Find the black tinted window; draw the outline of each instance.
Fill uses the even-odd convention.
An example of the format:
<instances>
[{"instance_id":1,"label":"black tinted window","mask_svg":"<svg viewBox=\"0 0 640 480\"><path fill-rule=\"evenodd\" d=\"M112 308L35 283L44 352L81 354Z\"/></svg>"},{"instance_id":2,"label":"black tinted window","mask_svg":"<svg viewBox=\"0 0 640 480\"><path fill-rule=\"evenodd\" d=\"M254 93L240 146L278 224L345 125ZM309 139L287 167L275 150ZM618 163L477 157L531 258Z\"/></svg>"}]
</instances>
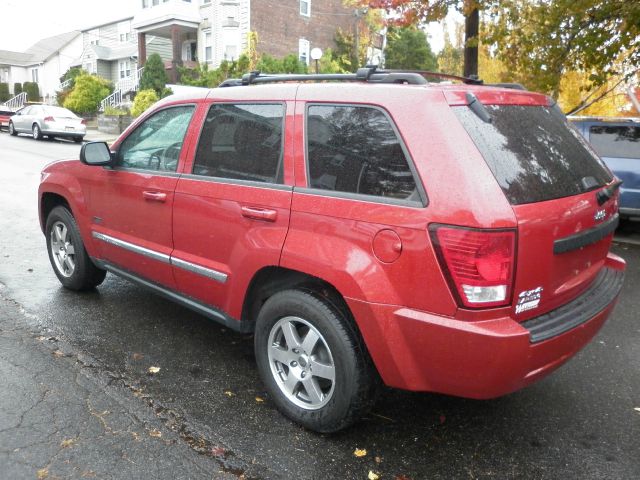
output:
<instances>
[{"instance_id":1,"label":"black tinted window","mask_svg":"<svg viewBox=\"0 0 640 480\"><path fill-rule=\"evenodd\" d=\"M310 187L320 189L400 199L420 201L413 175L401 145L394 129L386 115L376 108L353 106L318 106L309 106L307 118L307 152Z\"/></svg>"},{"instance_id":2,"label":"black tinted window","mask_svg":"<svg viewBox=\"0 0 640 480\"><path fill-rule=\"evenodd\" d=\"M118 151L117 165L124 168L130 168L170 172L176 171L183 142L194 108L193 106L181 106L161 110L145 120L123 141Z\"/></svg>"},{"instance_id":3,"label":"black tinted window","mask_svg":"<svg viewBox=\"0 0 640 480\"><path fill-rule=\"evenodd\" d=\"M590 141L593 147L599 155L604 157L627 158L633 158L640 159L640 127L634 126L592 126L590 129Z\"/></svg>"},{"instance_id":4,"label":"black tinted window","mask_svg":"<svg viewBox=\"0 0 640 480\"><path fill-rule=\"evenodd\" d=\"M210 107L200 139L193 170L193 174L233 179L275 183L282 183L281 165L282 153L282 136L284 113L284 106L280 104L217 104Z\"/></svg>"},{"instance_id":5,"label":"black tinted window","mask_svg":"<svg viewBox=\"0 0 640 480\"><path fill-rule=\"evenodd\" d=\"M565 120L550 108L530 106L488 106L487 110L491 117L491 123L485 122L467 106L452 108L480 151L511 204L523 204L576 195L603 185L611 181L611 175L599 158L586 147L585 141L579 133L568 126Z\"/></svg>"}]
</instances>

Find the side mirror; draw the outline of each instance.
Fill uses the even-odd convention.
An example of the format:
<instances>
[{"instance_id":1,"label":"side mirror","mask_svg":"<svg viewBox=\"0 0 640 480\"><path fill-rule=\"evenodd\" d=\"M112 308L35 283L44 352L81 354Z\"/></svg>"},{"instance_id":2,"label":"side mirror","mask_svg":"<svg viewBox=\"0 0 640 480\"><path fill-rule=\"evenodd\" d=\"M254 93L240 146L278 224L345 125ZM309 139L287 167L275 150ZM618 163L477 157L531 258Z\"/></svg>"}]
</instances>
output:
<instances>
[{"instance_id":1,"label":"side mirror","mask_svg":"<svg viewBox=\"0 0 640 480\"><path fill-rule=\"evenodd\" d=\"M112 158L109 146L104 142L90 142L83 145L80 152L80 161L86 165L95 166L107 166L111 164Z\"/></svg>"}]
</instances>

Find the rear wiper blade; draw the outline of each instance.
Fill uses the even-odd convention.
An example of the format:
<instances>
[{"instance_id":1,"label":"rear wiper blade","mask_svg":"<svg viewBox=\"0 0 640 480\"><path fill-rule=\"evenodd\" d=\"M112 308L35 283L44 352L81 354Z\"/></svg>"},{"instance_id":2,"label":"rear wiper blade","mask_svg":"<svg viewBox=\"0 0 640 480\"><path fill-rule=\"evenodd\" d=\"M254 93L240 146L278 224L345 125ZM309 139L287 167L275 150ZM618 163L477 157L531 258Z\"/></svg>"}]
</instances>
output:
<instances>
[{"instance_id":1,"label":"rear wiper blade","mask_svg":"<svg viewBox=\"0 0 640 480\"><path fill-rule=\"evenodd\" d=\"M596 193L596 197L597 201L600 206L607 202L615 193L619 188L623 182L622 180L618 180L613 183L607 187L600 190Z\"/></svg>"}]
</instances>

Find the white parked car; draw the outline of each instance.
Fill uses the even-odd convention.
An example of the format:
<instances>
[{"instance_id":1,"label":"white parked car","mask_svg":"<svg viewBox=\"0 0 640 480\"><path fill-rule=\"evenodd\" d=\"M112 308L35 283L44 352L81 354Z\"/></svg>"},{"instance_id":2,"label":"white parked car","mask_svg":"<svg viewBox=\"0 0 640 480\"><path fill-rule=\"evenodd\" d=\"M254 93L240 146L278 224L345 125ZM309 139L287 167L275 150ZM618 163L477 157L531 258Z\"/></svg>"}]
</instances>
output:
<instances>
[{"instance_id":1,"label":"white parked car","mask_svg":"<svg viewBox=\"0 0 640 480\"><path fill-rule=\"evenodd\" d=\"M34 139L39 140L45 137L52 138L56 137L73 139L76 142L81 142L86 134L86 121L67 109L58 106L40 105L30 105L18 111L10 118L8 127L10 135L16 135L20 133L28 133L32 135Z\"/></svg>"}]
</instances>

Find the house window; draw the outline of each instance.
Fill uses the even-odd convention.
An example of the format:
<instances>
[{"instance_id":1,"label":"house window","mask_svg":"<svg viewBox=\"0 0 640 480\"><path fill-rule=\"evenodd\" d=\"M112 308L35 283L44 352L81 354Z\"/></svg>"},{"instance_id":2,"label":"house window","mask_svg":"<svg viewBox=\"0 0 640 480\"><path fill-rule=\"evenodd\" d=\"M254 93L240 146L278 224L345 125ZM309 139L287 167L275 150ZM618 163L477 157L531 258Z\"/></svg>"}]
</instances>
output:
<instances>
[{"instance_id":1,"label":"house window","mask_svg":"<svg viewBox=\"0 0 640 480\"><path fill-rule=\"evenodd\" d=\"M142 8L148 8L149 6L149 0L142 0Z\"/></svg>"},{"instance_id":2,"label":"house window","mask_svg":"<svg viewBox=\"0 0 640 480\"><path fill-rule=\"evenodd\" d=\"M300 15L306 16L308 17L310 16L311 0L300 0Z\"/></svg>"},{"instance_id":3,"label":"house window","mask_svg":"<svg viewBox=\"0 0 640 480\"><path fill-rule=\"evenodd\" d=\"M205 33L205 61L208 63L212 61L212 54L211 37L212 39L211 33L207 32L209 33Z\"/></svg>"},{"instance_id":4,"label":"house window","mask_svg":"<svg viewBox=\"0 0 640 480\"><path fill-rule=\"evenodd\" d=\"M31 70L31 74L32 82L37 83L38 83L38 68L32 68Z\"/></svg>"},{"instance_id":5,"label":"house window","mask_svg":"<svg viewBox=\"0 0 640 480\"><path fill-rule=\"evenodd\" d=\"M120 43L125 43L130 41L131 37L131 26L130 22L126 21L128 22L122 22L118 23L118 31L119 39Z\"/></svg>"},{"instance_id":6,"label":"house window","mask_svg":"<svg viewBox=\"0 0 640 480\"><path fill-rule=\"evenodd\" d=\"M202 4L204 5L205 4L210 4L211 2L211 0L202 0Z\"/></svg>"},{"instance_id":7,"label":"house window","mask_svg":"<svg viewBox=\"0 0 640 480\"><path fill-rule=\"evenodd\" d=\"M131 76L131 64L129 60L122 60L120 61L119 62L119 78L122 79L126 78L130 76Z\"/></svg>"},{"instance_id":8,"label":"house window","mask_svg":"<svg viewBox=\"0 0 640 480\"><path fill-rule=\"evenodd\" d=\"M309 63L310 53L309 55L310 47L310 43L308 40L304 39L299 39L299 60L304 63L308 65Z\"/></svg>"},{"instance_id":9,"label":"house window","mask_svg":"<svg viewBox=\"0 0 640 480\"><path fill-rule=\"evenodd\" d=\"M224 56L226 60L231 60L231 61L235 60L238 56L238 46L236 45L226 45L225 48Z\"/></svg>"}]
</instances>

